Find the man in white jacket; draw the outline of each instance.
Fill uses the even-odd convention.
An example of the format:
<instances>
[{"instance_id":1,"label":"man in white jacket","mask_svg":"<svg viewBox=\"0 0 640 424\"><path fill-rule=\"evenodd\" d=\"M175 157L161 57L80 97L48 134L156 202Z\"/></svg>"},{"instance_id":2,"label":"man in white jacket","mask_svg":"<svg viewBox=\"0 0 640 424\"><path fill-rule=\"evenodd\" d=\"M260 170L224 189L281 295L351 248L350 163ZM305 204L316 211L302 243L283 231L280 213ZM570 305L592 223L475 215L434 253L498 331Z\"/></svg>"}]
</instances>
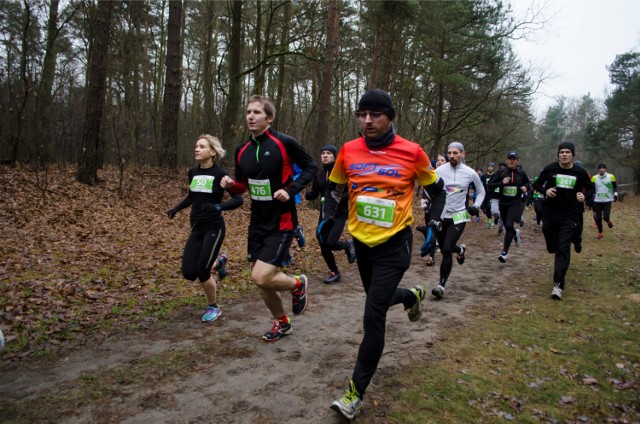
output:
<instances>
[{"instance_id":1,"label":"man in white jacket","mask_svg":"<svg viewBox=\"0 0 640 424\"><path fill-rule=\"evenodd\" d=\"M432 295L439 299L443 297L446 283L452 269L453 253L457 253L456 259L459 264L464 264L466 249L464 244L457 245L467 222L471 220L471 216L477 216L485 196L485 189L478 175L474 169L464 164L465 151L463 143L455 141L449 144L447 151L449 162L437 168L436 172L445 184L446 198L446 204L440 219L442 226L441 230L436 234L443 257L440 267L440 277L438 286L432 290ZM476 188L478 193L472 206L467 206L467 198L468 188L472 182Z\"/></svg>"}]
</instances>

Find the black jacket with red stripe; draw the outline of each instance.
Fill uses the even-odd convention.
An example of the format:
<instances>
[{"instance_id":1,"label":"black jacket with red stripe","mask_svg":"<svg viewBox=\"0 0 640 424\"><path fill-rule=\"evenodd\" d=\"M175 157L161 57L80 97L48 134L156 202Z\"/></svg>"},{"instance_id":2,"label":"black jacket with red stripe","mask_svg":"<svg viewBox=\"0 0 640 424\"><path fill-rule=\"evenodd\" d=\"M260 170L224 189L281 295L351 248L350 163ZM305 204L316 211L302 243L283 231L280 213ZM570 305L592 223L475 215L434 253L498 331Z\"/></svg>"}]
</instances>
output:
<instances>
[{"instance_id":1,"label":"black jacket with red stripe","mask_svg":"<svg viewBox=\"0 0 640 424\"><path fill-rule=\"evenodd\" d=\"M250 180L269 180L271 199L258 199L252 195L250 228L268 232L292 230L297 227L298 222L294 197L312 180L319 169L317 165L295 138L268 128L266 132L256 138L252 137L236 149L235 156L235 183L233 191L247 191L250 187ZM273 193L282 188L288 192L290 199L286 202L282 202L272 199ZM303 170L297 179L293 179L294 172L293 167L294 162Z\"/></svg>"}]
</instances>

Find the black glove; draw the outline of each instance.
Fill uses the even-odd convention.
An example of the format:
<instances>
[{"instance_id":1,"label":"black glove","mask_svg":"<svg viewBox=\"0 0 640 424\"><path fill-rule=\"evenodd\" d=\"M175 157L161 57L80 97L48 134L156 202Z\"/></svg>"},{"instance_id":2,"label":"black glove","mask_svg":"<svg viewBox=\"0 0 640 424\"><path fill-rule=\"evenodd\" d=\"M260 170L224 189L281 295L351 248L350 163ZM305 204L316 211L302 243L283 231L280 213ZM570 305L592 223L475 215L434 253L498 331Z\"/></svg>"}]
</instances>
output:
<instances>
[{"instance_id":1,"label":"black glove","mask_svg":"<svg viewBox=\"0 0 640 424\"><path fill-rule=\"evenodd\" d=\"M470 206L468 207L467 208L467 212L472 216L479 216L479 209L474 206Z\"/></svg>"},{"instance_id":2,"label":"black glove","mask_svg":"<svg viewBox=\"0 0 640 424\"><path fill-rule=\"evenodd\" d=\"M166 212L168 217L171 219L173 219L177 213L178 212L174 207Z\"/></svg>"},{"instance_id":3,"label":"black glove","mask_svg":"<svg viewBox=\"0 0 640 424\"><path fill-rule=\"evenodd\" d=\"M202 210L216 214L220 214L222 209L222 208L221 204L216 204L206 203L202 205Z\"/></svg>"},{"instance_id":4,"label":"black glove","mask_svg":"<svg viewBox=\"0 0 640 424\"><path fill-rule=\"evenodd\" d=\"M331 220L335 219L336 212L338 203L330 194L329 196L325 197L321 207L322 207L322 215L323 219L327 220Z\"/></svg>"}]
</instances>

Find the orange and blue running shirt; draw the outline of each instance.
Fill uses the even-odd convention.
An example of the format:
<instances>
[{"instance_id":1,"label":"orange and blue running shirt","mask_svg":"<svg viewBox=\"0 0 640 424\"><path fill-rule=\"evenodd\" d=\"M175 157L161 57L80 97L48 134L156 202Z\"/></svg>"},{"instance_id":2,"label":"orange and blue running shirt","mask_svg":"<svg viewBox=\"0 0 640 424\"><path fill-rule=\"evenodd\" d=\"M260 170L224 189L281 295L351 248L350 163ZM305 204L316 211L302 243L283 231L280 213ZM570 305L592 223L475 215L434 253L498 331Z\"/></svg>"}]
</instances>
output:
<instances>
[{"instance_id":1,"label":"orange and blue running shirt","mask_svg":"<svg viewBox=\"0 0 640 424\"><path fill-rule=\"evenodd\" d=\"M437 175L431 166L428 156L419 145L396 135L393 142L382 149L374 150L368 148L363 137L345 143L338 154L330 180L338 184L347 184L349 196L349 209L348 228L351 235L370 247L386 242L395 234L413 223L412 204L416 179L421 186L431 184L437 180Z\"/></svg>"}]
</instances>

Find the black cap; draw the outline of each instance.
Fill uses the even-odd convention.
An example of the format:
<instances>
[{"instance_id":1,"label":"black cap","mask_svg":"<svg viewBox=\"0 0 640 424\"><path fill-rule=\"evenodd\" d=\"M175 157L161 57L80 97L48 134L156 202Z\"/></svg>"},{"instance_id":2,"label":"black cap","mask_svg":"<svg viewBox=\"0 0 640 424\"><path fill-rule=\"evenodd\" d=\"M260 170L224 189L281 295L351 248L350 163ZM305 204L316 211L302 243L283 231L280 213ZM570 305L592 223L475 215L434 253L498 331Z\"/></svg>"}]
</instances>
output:
<instances>
[{"instance_id":1,"label":"black cap","mask_svg":"<svg viewBox=\"0 0 640 424\"><path fill-rule=\"evenodd\" d=\"M335 157L337 157L337 148L334 146L330 144L327 144L322 147L320 151L323 152L323 151L327 151L331 152L334 156Z\"/></svg>"},{"instance_id":2,"label":"black cap","mask_svg":"<svg viewBox=\"0 0 640 424\"><path fill-rule=\"evenodd\" d=\"M513 157L515 157L517 159L519 159L519 156L517 152L515 151L511 151L509 152L508 153L506 157L508 158Z\"/></svg>"},{"instance_id":3,"label":"black cap","mask_svg":"<svg viewBox=\"0 0 640 424\"><path fill-rule=\"evenodd\" d=\"M598 169L603 168L607 169L605 168L607 168L605 164L604 163L600 163L599 165L598 163Z\"/></svg>"},{"instance_id":4,"label":"black cap","mask_svg":"<svg viewBox=\"0 0 640 424\"><path fill-rule=\"evenodd\" d=\"M392 120L395 118L395 112L390 95L384 90L376 88L365 93L361 98L358 104L358 111L365 110L379 111L384 113Z\"/></svg>"},{"instance_id":5,"label":"black cap","mask_svg":"<svg viewBox=\"0 0 640 424\"><path fill-rule=\"evenodd\" d=\"M567 149L571 151L573 156L575 156L575 147L573 143L569 142L563 142L558 145L558 153L563 149Z\"/></svg>"}]
</instances>

